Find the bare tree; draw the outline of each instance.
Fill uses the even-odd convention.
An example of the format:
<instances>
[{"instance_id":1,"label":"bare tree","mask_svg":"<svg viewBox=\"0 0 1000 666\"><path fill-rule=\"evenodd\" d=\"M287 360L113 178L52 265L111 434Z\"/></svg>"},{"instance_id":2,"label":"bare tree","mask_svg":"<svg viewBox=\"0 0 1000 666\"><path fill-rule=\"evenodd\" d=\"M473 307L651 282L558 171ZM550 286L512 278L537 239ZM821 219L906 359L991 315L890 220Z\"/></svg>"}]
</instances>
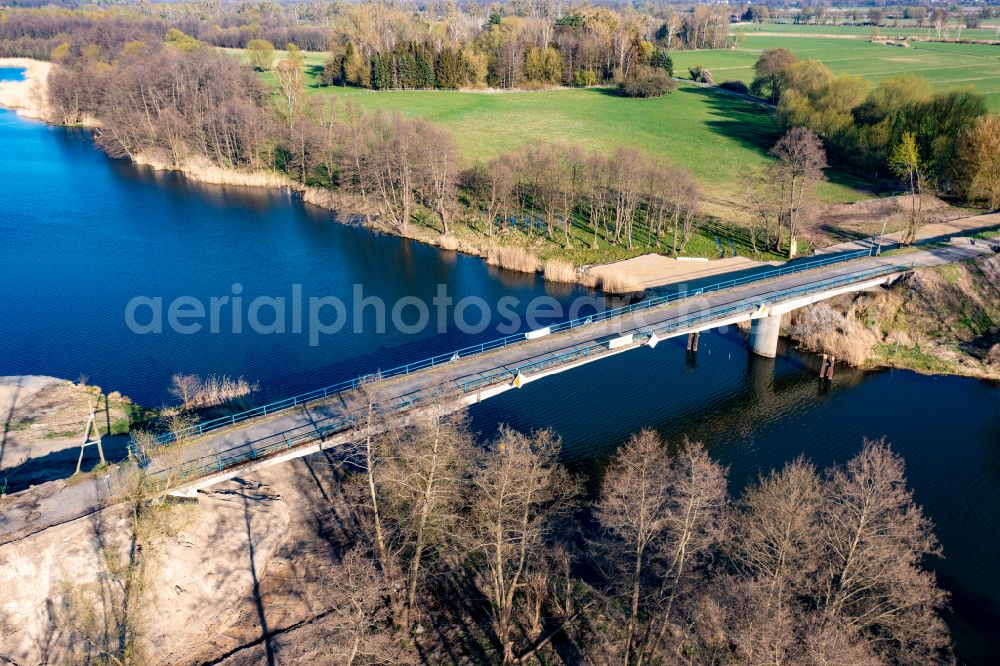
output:
<instances>
[{"instance_id":1,"label":"bare tree","mask_svg":"<svg viewBox=\"0 0 1000 666\"><path fill-rule=\"evenodd\" d=\"M625 551L622 556L625 572L629 581L625 594L629 608L625 631L626 641L623 663L627 665L631 662L641 599L650 591L644 588L647 562L668 535L668 514L673 508L672 488L666 483L671 476L670 458L664 444L656 432L644 429L622 446L613 458L602 484L601 495L595 514L604 531L618 543L619 549Z\"/></svg>"},{"instance_id":2,"label":"bare tree","mask_svg":"<svg viewBox=\"0 0 1000 666\"><path fill-rule=\"evenodd\" d=\"M758 238L761 243L760 248L766 250L776 244L771 235L772 220L778 221L780 216L779 208L780 204L765 173L746 173L743 184L744 200L749 219L749 233L752 251L758 252Z\"/></svg>"},{"instance_id":3,"label":"bare tree","mask_svg":"<svg viewBox=\"0 0 1000 666\"><path fill-rule=\"evenodd\" d=\"M550 534L555 516L568 508L570 499L576 494L576 487L556 461L562 442L548 430L528 435L503 427L499 437L486 453L474 474L467 529L467 536L471 553L469 564L488 602L492 629L501 651L501 663L509 664L515 661L514 638L515 612L532 562Z\"/></svg>"},{"instance_id":4,"label":"bare tree","mask_svg":"<svg viewBox=\"0 0 1000 666\"><path fill-rule=\"evenodd\" d=\"M451 135L439 129L427 121L420 120L415 123L419 140L418 147L415 152L419 160L418 166L420 170L418 176L425 184L426 198L441 220L443 234L449 234L449 212L454 203L457 181L457 154Z\"/></svg>"},{"instance_id":5,"label":"bare tree","mask_svg":"<svg viewBox=\"0 0 1000 666\"><path fill-rule=\"evenodd\" d=\"M290 59L280 61L274 68L273 72L278 85L279 94L278 98L280 113L287 123L291 123L292 119L299 113L304 96L304 75L300 66Z\"/></svg>"},{"instance_id":6,"label":"bare tree","mask_svg":"<svg viewBox=\"0 0 1000 666\"><path fill-rule=\"evenodd\" d=\"M806 591L818 568L819 519L821 506L820 480L813 466L801 458L787 464L780 472L772 472L747 489L739 505L740 512L734 521L732 556L749 578L760 581L765 592L761 601L766 612L773 606L780 608L789 597Z\"/></svg>"},{"instance_id":7,"label":"bare tree","mask_svg":"<svg viewBox=\"0 0 1000 666\"><path fill-rule=\"evenodd\" d=\"M666 533L659 550L661 584L656 592L658 608L648 624L641 644L637 645L636 665L660 660L663 642L673 625L676 602L698 581L698 568L722 537L727 496L725 481L726 470L710 458L701 444L686 441L672 461L670 475L663 481L671 488L671 505L665 516Z\"/></svg>"},{"instance_id":8,"label":"bare tree","mask_svg":"<svg viewBox=\"0 0 1000 666\"><path fill-rule=\"evenodd\" d=\"M487 233L492 238L497 226L496 221L499 216L506 217L510 209L516 177L516 169L512 155L505 153L494 158L488 163L484 165L478 165L471 174L471 188L477 195L483 206L485 213Z\"/></svg>"},{"instance_id":9,"label":"bare tree","mask_svg":"<svg viewBox=\"0 0 1000 666\"><path fill-rule=\"evenodd\" d=\"M357 546L345 553L340 563L328 578L333 603L322 625L324 632L331 632L324 644L332 662L349 666L356 664L390 665L416 663L415 659L395 640L390 626L391 614L385 603L391 587L391 581L377 568L369 555Z\"/></svg>"},{"instance_id":10,"label":"bare tree","mask_svg":"<svg viewBox=\"0 0 1000 666\"><path fill-rule=\"evenodd\" d=\"M393 523L395 547L405 567L406 596L404 601L401 625L408 629L412 626L417 608L417 594L424 570L423 565L428 551L446 548L457 538L454 531L464 499L470 469L475 460L472 440L463 422L446 419L435 412L415 426L402 430L391 440L382 481L386 517Z\"/></svg>"},{"instance_id":11,"label":"bare tree","mask_svg":"<svg viewBox=\"0 0 1000 666\"><path fill-rule=\"evenodd\" d=\"M389 542L382 503L382 489L386 454L386 444L385 433L387 429L385 417L380 404L382 400L379 380L375 378L362 384L359 388L362 405L362 412L358 424L367 496L366 500L372 523L372 536L380 572L388 580L398 579L398 562L395 554L390 551ZM400 618L402 606L397 587L390 585L388 594L394 617Z\"/></svg>"},{"instance_id":12,"label":"bare tree","mask_svg":"<svg viewBox=\"0 0 1000 666\"><path fill-rule=\"evenodd\" d=\"M817 593L825 624L863 633L877 650L901 662L932 663L944 658L949 642L945 626L936 612L946 602L946 594L938 588L933 574L920 568L925 556L940 554L940 549L931 531L931 524L913 500L912 494L906 487L903 461L884 440L865 442L863 450L842 469L833 469L824 483L824 500L820 523L824 553Z\"/></svg>"},{"instance_id":13,"label":"bare tree","mask_svg":"<svg viewBox=\"0 0 1000 666\"><path fill-rule=\"evenodd\" d=\"M796 236L799 221L798 214L806 195L814 185L824 179L823 170L827 165L826 154L821 141L812 131L804 127L794 127L783 136L769 152L779 160L775 173L780 180L782 199L782 212L789 234L789 257L794 257L797 252L797 243Z\"/></svg>"}]
</instances>

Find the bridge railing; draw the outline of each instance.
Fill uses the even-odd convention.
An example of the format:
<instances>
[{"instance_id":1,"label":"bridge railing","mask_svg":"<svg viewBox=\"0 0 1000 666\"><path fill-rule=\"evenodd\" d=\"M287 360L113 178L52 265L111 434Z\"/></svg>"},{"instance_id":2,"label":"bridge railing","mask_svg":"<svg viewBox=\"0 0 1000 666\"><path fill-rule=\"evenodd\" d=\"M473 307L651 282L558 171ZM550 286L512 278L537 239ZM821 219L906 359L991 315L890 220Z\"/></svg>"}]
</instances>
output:
<instances>
[{"instance_id":1,"label":"bridge railing","mask_svg":"<svg viewBox=\"0 0 1000 666\"><path fill-rule=\"evenodd\" d=\"M688 289L663 296L642 301L618 308L607 310L593 315L559 323L548 327L551 333L570 330L579 326L603 321L653 308L676 301L717 292L736 287L777 278L838 263L871 256L872 249L835 255L785 266L772 270L753 273L742 277L715 283L699 288Z\"/></svg>"},{"instance_id":2,"label":"bridge railing","mask_svg":"<svg viewBox=\"0 0 1000 666\"><path fill-rule=\"evenodd\" d=\"M798 295L820 292L846 285L853 284L912 269L914 264L910 263L877 268L860 273L841 276L773 292L765 296L746 298L734 303L708 308L695 314L682 316L677 319L643 331L643 335L663 332L668 333L693 326L704 321L710 321L757 309L760 305L778 302ZM470 392L508 380L525 371L536 371L570 362L599 351L608 349L607 343L602 342L575 348L571 350L469 380L463 383L463 392Z\"/></svg>"},{"instance_id":3,"label":"bridge railing","mask_svg":"<svg viewBox=\"0 0 1000 666\"><path fill-rule=\"evenodd\" d=\"M469 346L404 365L355 378L275 401L227 416L207 420L173 432L162 433L156 437L156 445L165 445L184 437L200 436L210 431L234 425L245 420L268 415L295 407L327 399L340 393L354 389L367 380L377 377L383 379L406 375L498 349L525 341L526 333L518 333L475 345ZM548 327L551 334L636 313L673 302L827 266L870 256L872 251L869 249L800 262L779 268L719 282L699 288L686 290L563 322Z\"/></svg>"},{"instance_id":4,"label":"bridge railing","mask_svg":"<svg viewBox=\"0 0 1000 666\"><path fill-rule=\"evenodd\" d=\"M172 477L176 480L187 481L215 474L240 465L294 448L298 444L334 435L350 429L357 423L357 414L328 416L318 422L273 435L274 441L256 446L241 445L184 463L159 470L149 475L152 480ZM723 319L729 316L754 310L762 304L775 303L798 295L816 293L914 269L913 262L882 267L863 272L823 280L774 292L765 296L748 298L729 304L713 307L694 314L686 315L641 332L647 339L650 333L671 332L707 321ZM461 394L510 380L520 372L539 371L558 366L607 351L607 342L598 342L567 349L513 368L505 368L455 386L446 392L433 392L436 399L452 393ZM381 412L400 412L412 407L418 400L411 396L397 399L394 403L376 406Z\"/></svg>"}]
</instances>

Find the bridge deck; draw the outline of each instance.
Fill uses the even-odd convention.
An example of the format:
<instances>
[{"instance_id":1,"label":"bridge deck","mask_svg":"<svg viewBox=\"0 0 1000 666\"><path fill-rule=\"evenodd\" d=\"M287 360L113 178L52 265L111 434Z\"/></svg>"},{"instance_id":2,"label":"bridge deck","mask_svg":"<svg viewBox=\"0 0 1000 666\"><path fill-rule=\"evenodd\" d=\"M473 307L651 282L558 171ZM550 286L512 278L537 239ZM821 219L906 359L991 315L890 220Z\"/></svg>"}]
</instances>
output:
<instances>
[{"instance_id":1,"label":"bridge deck","mask_svg":"<svg viewBox=\"0 0 1000 666\"><path fill-rule=\"evenodd\" d=\"M388 408L403 408L433 399L475 402L481 391L485 398L507 388L519 370L528 379L541 372L595 360L639 346L651 330L658 330L658 337L665 338L720 325L726 319L746 318L758 302L777 303L795 298L813 288L821 290L833 281L898 269L903 264L926 267L969 258L986 251L982 248L964 246L929 249L897 256L862 259L712 294L678 301L650 310L519 343L442 366L378 382L379 403ZM192 474L201 475L284 448L289 448L350 427L350 414L359 412L362 402L358 391L347 391L331 399L210 433L184 444L183 453L151 461L150 470L157 475L180 465ZM633 345L612 351L603 342L610 336L633 333L638 339Z\"/></svg>"},{"instance_id":2,"label":"bridge deck","mask_svg":"<svg viewBox=\"0 0 1000 666\"><path fill-rule=\"evenodd\" d=\"M889 274L904 264L919 268L969 259L989 251L983 244L930 248L894 256L861 259L672 303L626 316L523 342L444 365L381 382L378 387L384 401L395 404L418 404L422 398L452 397L454 403L475 401L478 391L488 392L506 389L519 368L530 377L598 359L633 348L609 350L600 342L610 334L637 333L639 345L650 330L659 329L658 337L663 338L720 325L740 313L745 316L759 302L779 303L822 291L824 282L842 280L842 284L864 274ZM343 432L348 415L359 407L357 392L344 392L325 402L319 402L216 430L172 448L171 454L152 458L148 469L156 476L183 470L191 482L223 470L239 469L261 456L276 456L280 450L314 450L318 438ZM85 477L79 483L63 484L41 497L7 497L0 513L0 545L52 526L97 511L115 486L116 471L103 477Z\"/></svg>"}]
</instances>

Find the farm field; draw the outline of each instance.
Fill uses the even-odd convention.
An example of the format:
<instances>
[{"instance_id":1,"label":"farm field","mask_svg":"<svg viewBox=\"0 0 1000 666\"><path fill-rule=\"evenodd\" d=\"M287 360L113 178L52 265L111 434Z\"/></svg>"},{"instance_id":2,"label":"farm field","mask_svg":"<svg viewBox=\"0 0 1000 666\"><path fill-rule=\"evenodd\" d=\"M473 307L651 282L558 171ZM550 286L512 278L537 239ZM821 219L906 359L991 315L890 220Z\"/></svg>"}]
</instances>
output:
<instances>
[{"instance_id":1,"label":"farm field","mask_svg":"<svg viewBox=\"0 0 1000 666\"><path fill-rule=\"evenodd\" d=\"M826 25L783 23L754 23L733 26L733 32L742 31L749 33L781 33L785 34L854 36L860 39L869 39L876 27L871 25ZM878 27L879 35L886 37L936 38L936 30L932 27L919 27L915 22L902 20L898 26L890 25ZM1000 41L994 24L985 23L979 28L970 29L962 27L961 35L962 39ZM957 27L954 21L950 28L950 34L953 38L957 36Z\"/></svg>"},{"instance_id":2,"label":"farm field","mask_svg":"<svg viewBox=\"0 0 1000 666\"><path fill-rule=\"evenodd\" d=\"M821 60L836 74L857 74L873 82L898 74L911 73L926 77L938 91L969 85L985 96L988 107L995 112L1000 112L1000 45L914 42L910 48L877 44L860 39L758 35L749 33L739 49L672 52L677 74L683 76L691 65L701 65L711 71L717 83L727 80L741 80L748 83L753 79L752 67L762 51L771 48L787 47L801 59ZM800 27L829 28L833 26L789 26Z\"/></svg>"}]
</instances>

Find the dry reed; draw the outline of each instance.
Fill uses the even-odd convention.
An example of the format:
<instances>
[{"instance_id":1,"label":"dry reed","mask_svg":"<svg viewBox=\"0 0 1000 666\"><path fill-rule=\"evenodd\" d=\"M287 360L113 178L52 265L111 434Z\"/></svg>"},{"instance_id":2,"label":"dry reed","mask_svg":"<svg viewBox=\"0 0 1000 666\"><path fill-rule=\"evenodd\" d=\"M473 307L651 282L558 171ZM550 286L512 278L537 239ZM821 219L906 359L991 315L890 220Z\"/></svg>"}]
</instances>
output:
<instances>
[{"instance_id":1,"label":"dry reed","mask_svg":"<svg viewBox=\"0 0 1000 666\"><path fill-rule=\"evenodd\" d=\"M259 389L259 383L251 383L242 377L234 378L223 375L211 375L204 379L194 375L174 374L170 393L180 400L184 409L198 409L216 406L232 402L245 397Z\"/></svg>"},{"instance_id":2,"label":"dry reed","mask_svg":"<svg viewBox=\"0 0 1000 666\"><path fill-rule=\"evenodd\" d=\"M555 259L549 259L544 262L544 278L549 281L567 283L573 283L577 282L578 274L574 266L570 263L566 261Z\"/></svg>"},{"instance_id":3,"label":"dry reed","mask_svg":"<svg viewBox=\"0 0 1000 666\"><path fill-rule=\"evenodd\" d=\"M614 294L630 294L645 291L640 282L634 277L611 272L606 272L601 274L601 288L603 292Z\"/></svg>"},{"instance_id":4,"label":"dry reed","mask_svg":"<svg viewBox=\"0 0 1000 666\"><path fill-rule=\"evenodd\" d=\"M508 270L532 273L539 270L539 261L536 256L524 248L507 246L496 246L488 249L486 258L488 264L501 267Z\"/></svg>"},{"instance_id":5,"label":"dry reed","mask_svg":"<svg viewBox=\"0 0 1000 666\"><path fill-rule=\"evenodd\" d=\"M875 344L880 341L877 333L862 323L858 317L853 302L844 310L839 310L826 303L820 303L808 308L804 308L790 313L788 331L801 347L811 351L829 354L855 367L862 366L871 355Z\"/></svg>"}]
</instances>

